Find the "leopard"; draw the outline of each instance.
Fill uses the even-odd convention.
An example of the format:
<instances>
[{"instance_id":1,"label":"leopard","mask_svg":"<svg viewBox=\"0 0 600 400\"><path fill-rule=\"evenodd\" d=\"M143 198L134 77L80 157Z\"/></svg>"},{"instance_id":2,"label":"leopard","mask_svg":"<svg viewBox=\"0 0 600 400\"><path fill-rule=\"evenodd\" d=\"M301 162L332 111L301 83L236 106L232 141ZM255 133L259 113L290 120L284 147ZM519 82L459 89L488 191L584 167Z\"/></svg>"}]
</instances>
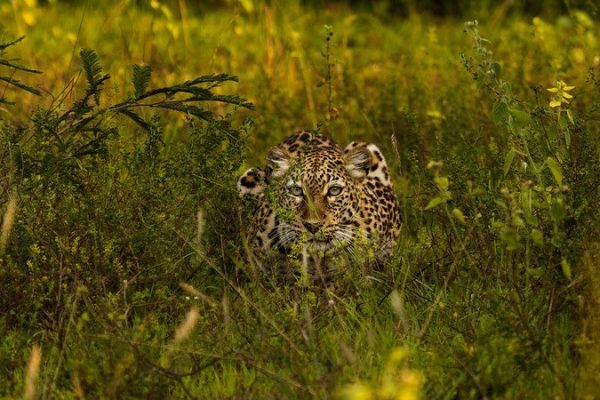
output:
<instances>
[{"instance_id":1,"label":"leopard","mask_svg":"<svg viewBox=\"0 0 600 400\"><path fill-rule=\"evenodd\" d=\"M299 246L309 254L319 254L331 257L357 254L357 248L368 249L379 265L384 262L393 254L401 229L401 215L398 201L392 183L388 166L382 152L375 144L355 141L342 148L328 135L308 130L300 130L289 136L268 152L266 167L248 169L238 179L237 188L241 197L253 204L250 217L247 239L253 254L262 254L273 251L286 254Z\"/></svg>"}]
</instances>

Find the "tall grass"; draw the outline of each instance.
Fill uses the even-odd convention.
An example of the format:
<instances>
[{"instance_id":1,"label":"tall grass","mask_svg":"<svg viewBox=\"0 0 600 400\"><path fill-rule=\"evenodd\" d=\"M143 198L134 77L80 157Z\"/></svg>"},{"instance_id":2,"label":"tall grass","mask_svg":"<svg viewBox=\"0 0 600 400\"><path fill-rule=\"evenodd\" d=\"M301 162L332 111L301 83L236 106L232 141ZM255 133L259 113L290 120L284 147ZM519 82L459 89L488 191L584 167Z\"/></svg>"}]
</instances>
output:
<instances>
[{"instance_id":1,"label":"tall grass","mask_svg":"<svg viewBox=\"0 0 600 400\"><path fill-rule=\"evenodd\" d=\"M155 2L130 8L128 1L115 1L109 9L60 3L0 5L0 16L11 38L25 32L29 37L10 51L45 73L39 77L12 68L0 69L47 94L40 99L11 90L0 92L12 105L0 117L0 191L2 222L0 241L0 392L1 396L117 398L453 398L569 398L594 394L595 370L599 356L594 320L600 169L599 103L600 35L592 14L577 10L534 17L497 8L476 23L413 13L404 19L385 14L394 7L368 11L345 6L307 6L294 2L232 2L226 7L196 8L189 2ZM282 285L276 264L262 269L246 260L239 228L245 223L235 191L236 175L248 165L261 164L266 150L297 128L320 128L341 144L359 138L377 142L387 155L402 208L403 226L397 253L384 269L347 268L332 290L300 281ZM234 90L257 105L255 112L238 96L229 96L231 74L241 76ZM82 46L97 49L72 60ZM195 96L193 104L179 102L186 93Z\"/></svg>"},{"instance_id":2,"label":"tall grass","mask_svg":"<svg viewBox=\"0 0 600 400\"><path fill-rule=\"evenodd\" d=\"M0 230L0 254L3 254L8 243L9 235L11 230L14 223L16 213L17 209L17 195L11 194L8 199L8 201L2 222Z\"/></svg>"}]
</instances>

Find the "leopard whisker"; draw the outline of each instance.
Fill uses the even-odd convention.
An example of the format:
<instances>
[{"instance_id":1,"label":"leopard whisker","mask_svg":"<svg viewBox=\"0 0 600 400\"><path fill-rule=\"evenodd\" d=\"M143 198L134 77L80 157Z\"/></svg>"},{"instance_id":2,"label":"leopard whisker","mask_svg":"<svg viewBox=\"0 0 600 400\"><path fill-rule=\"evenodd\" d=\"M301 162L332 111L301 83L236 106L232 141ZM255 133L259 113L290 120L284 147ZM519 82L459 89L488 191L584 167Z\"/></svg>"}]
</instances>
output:
<instances>
[{"instance_id":1,"label":"leopard whisker","mask_svg":"<svg viewBox=\"0 0 600 400\"><path fill-rule=\"evenodd\" d=\"M287 226L285 230L279 235L279 241L281 245L287 245L294 242L297 237L295 230L288 226Z\"/></svg>"}]
</instances>

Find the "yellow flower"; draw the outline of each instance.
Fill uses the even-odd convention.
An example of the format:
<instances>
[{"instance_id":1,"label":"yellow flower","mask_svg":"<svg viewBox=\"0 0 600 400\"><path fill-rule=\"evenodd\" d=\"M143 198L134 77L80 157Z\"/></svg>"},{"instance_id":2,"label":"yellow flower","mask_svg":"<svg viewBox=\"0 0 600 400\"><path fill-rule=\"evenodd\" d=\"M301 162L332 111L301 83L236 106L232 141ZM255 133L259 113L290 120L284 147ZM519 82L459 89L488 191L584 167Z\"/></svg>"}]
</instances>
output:
<instances>
[{"instance_id":1,"label":"yellow flower","mask_svg":"<svg viewBox=\"0 0 600 400\"><path fill-rule=\"evenodd\" d=\"M410 368L404 363L409 353L403 348L395 348L391 352L381 377L374 382L368 383L359 381L344 387L338 393L340 398L346 400L419 400L420 394L424 379L421 373Z\"/></svg>"},{"instance_id":2,"label":"yellow flower","mask_svg":"<svg viewBox=\"0 0 600 400\"><path fill-rule=\"evenodd\" d=\"M347 400L369 400L373 399L373 392L371 388L367 385L360 382L359 382L346 386L340 393L340 398Z\"/></svg>"},{"instance_id":3,"label":"yellow flower","mask_svg":"<svg viewBox=\"0 0 600 400\"><path fill-rule=\"evenodd\" d=\"M568 104L569 100L573 98L572 94L567 93L576 87L572 86L568 86L564 81L561 80L556 82L556 86L551 88L545 89L549 92L553 94L549 103L550 107L555 108L560 107L562 103Z\"/></svg>"}]
</instances>

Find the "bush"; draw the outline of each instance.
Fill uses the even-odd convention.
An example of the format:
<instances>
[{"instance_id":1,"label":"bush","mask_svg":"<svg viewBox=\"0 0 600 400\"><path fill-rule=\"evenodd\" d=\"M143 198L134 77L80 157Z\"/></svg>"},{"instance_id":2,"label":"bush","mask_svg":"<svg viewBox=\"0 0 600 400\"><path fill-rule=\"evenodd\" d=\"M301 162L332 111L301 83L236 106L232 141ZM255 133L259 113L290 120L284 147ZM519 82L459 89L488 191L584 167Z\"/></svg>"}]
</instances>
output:
<instances>
[{"instance_id":1,"label":"bush","mask_svg":"<svg viewBox=\"0 0 600 400\"><path fill-rule=\"evenodd\" d=\"M84 49L81 54L87 85L81 97L69 105L61 98L49 107L36 109L29 125L17 129L4 123L0 137L1 158L6 161L1 167L1 204L18 204L10 235L3 238L0 270L3 335L15 346L5 346L3 356L15 361L14 356L35 343L42 343L42 352L49 355L42 378L60 386L65 371L80 371L82 382L94 384L109 378L115 368L123 352L130 354L131 344L109 342L85 348L79 360L103 359L93 367L74 358L64 359L64 351L83 351L75 346L83 338L121 331L125 336L128 328L140 335L148 318L157 322L186 311L187 304L181 302L179 284L193 278L209 285L216 278L197 254L199 248L207 247L207 255L216 257L232 271L233 244L238 242L238 220L231 212L235 199L235 174L243 159L245 126L233 127L230 115L218 117L204 105L210 102L220 102L248 108L253 106L240 97L213 93L215 88L237 78L226 74L204 76L173 86L148 90L151 73L150 66L133 66L133 96L119 103L107 103L101 90L110 76L103 73L96 52ZM162 139L161 110L180 112L187 120L188 142L165 151ZM108 396L122 392L121 386L150 368L142 365L133 368L132 375L114 376L119 382L98 389L97 395ZM10 364L2 375L10 381L19 377L9 373L16 365ZM15 329L38 334L31 337L14 336ZM132 393L150 388L132 387ZM8 390L17 382L13 381L2 390ZM32 90L19 82L18 87ZM71 363L62 370L61 363Z\"/></svg>"}]
</instances>

